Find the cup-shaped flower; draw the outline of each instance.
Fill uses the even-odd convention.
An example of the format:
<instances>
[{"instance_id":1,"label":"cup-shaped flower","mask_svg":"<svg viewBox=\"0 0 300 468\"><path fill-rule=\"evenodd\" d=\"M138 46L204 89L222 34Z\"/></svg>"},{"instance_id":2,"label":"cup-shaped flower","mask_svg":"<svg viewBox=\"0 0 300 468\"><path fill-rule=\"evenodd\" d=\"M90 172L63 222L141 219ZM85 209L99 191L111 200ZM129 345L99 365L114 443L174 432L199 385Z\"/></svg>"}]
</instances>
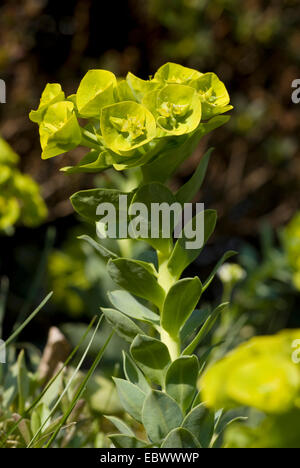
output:
<instances>
[{"instance_id":1,"label":"cup-shaped flower","mask_svg":"<svg viewBox=\"0 0 300 468\"><path fill-rule=\"evenodd\" d=\"M172 63L167 63L158 70L154 76L154 81L163 83L164 84L188 84L192 81L197 79L202 76L202 73L196 70L189 68L183 66L178 64Z\"/></svg>"},{"instance_id":2,"label":"cup-shaped flower","mask_svg":"<svg viewBox=\"0 0 300 468\"><path fill-rule=\"evenodd\" d=\"M30 120L34 122L39 124L41 123L46 112L50 105L54 104L61 101L65 101L65 94L62 90L61 85L56 83L48 84L47 85L44 90L41 97L39 106L37 110L32 110L29 115Z\"/></svg>"},{"instance_id":3,"label":"cup-shaped flower","mask_svg":"<svg viewBox=\"0 0 300 468\"><path fill-rule=\"evenodd\" d=\"M207 120L217 115L225 113L233 108L230 104L229 106L230 98L224 83L213 73L206 73L194 81L189 84L197 89L200 99L202 103L202 119Z\"/></svg>"},{"instance_id":4,"label":"cup-shaped flower","mask_svg":"<svg viewBox=\"0 0 300 468\"><path fill-rule=\"evenodd\" d=\"M142 103L155 115L158 127L162 130L159 135L160 136L172 135L177 136L187 134L193 132L198 126L201 120L201 103L199 98L195 89L189 86L177 84L170 84L157 91L151 92L146 95Z\"/></svg>"},{"instance_id":5,"label":"cup-shaped flower","mask_svg":"<svg viewBox=\"0 0 300 468\"><path fill-rule=\"evenodd\" d=\"M51 105L48 109L40 126L40 133L41 145L43 150L42 155L43 160L53 157L71 150L78 146L80 144L82 136L80 127L77 120L74 109L74 103L67 101L64 101Z\"/></svg>"},{"instance_id":6,"label":"cup-shaped flower","mask_svg":"<svg viewBox=\"0 0 300 468\"><path fill-rule=\"evenodd\" d=\"M101 114L100 125L103 139L108 149L120 155L133 155L132 151L143 146L153 140L156 136L156 124L153 115L142 105L132 101L126 101L103 108Z\"/></svg>"},{"instance_id":7,"label":"cup-shaped flower","mask_svg":"<svg viewBox=\"0 0 300 468\"><path fill-rule=\"evenodd\" d=\"M82 80L79 86L76 96L76 101L79 115L84 118L99 118L100 114L102 108L115 102L114 97L114 89L117 84L116 76L111 72L104 70L89 70Z\"/></svg>"}]
</instances>

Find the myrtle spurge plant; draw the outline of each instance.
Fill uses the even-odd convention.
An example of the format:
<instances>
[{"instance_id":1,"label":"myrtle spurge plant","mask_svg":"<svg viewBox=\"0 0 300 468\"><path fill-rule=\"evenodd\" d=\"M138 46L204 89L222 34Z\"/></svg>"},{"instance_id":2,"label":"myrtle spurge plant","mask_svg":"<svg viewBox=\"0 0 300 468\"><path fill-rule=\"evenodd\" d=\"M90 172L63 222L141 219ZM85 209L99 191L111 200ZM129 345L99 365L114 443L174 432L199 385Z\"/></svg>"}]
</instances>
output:
<instances>
[{"instance_id":1,"label":"myrtle spurge plant","mask_svg":"<svg viewBox=\"0 0 300 468\"><path fill-rule=\"evenodd\" d=\"M83 78L75 95L66 97L59 84L48 84L42 96L39 108L30 114L30 119L39 124L43 159L47 159L67 152L80 145L88 148L88 152L76 166L67 166L62 170L67 173L99 172L111 167L119 171L140 167L141 174L140 183L130 192L125 193L115 189L94 189L77 192L71 198L74 209L90 223L99 223L102 217L96 212L99 204L110 203L119 211L119 197L127 194L130 206L137 202L149 207L154 203L171 205L178 202L181 206L192 201L203 183L211 152L205 154L191 179L174 194L165 184L169 178L192 153L203 136L227 122L230 117L222 115L232 108L227 90L215 74L201 72L169 63L159 69L153 78L145 81L129 73L125 79L119 80L112 73L102 70L91 70ZM112 421L121 433L110 436L115 447L206 447L216 445L223 428L221 412L217 416L205 409L196 385L204 365L194 353L198 346L208 334L227 304L221 304L214 310L197 309L198 303L220 267L234 252L226 252L207 280L197 278L182 278L183 271L198 257L204 246L188 250L184 234L175 243L172 234L166 239L160 231L158 236L147 238L141 235L135 239L148 242L156 251L156 259L153 263L119 256L88 236L82 237L94 246L106 263L109 274L120 289L108 292L112 308L101 310L115 331L130 343L130 353L123 353L124 379L116 378L115 383L122 403L126 411L145 428L146 440L138 439L130 428L116 418ZM204 215L204 245L215 230L217 215L214 210L205 210ZM190 221L191 227L196 224L199 213ZM119 231L117 237L127 237Z\"/></svg>"}]
</instances>

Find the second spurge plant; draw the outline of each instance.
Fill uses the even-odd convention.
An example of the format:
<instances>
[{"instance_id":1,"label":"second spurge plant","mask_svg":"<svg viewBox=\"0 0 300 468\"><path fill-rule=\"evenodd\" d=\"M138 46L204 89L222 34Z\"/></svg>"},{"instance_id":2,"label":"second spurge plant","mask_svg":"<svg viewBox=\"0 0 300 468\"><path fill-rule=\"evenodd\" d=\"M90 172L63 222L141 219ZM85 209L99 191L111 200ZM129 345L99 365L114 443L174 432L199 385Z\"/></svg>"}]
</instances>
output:
<instances>
[{"instance_id":1,"label":"second spurge plant","mask_svg":"<svg viewBox=\"0 0 300 468\"><path fill-rule=\"evenodd\" d=\"M113 73L103 70L90 70L82 80L76 94L67 97L59 84L48 84L42 95L39 108L30 114L31 120L39 124L43 160L85 145L88 151L79 164L61 169L67 173L98 172L113 167L118 171L133 168L141 168L141 184L128 194L129 203L140 202L148 206L152 203L186 203L192 201L202 184L207 168L211 151L204 155L192 178L174 194L164 185L181 164L190 156L203 136L228 121L230 117L222 115L232 108L226 88L215 74L200 72L170 62L160 68L152 79L145 81L129 73L125 79L118 80ZM124 408L134 419L143 424L148 440L140 441L124 422L115 418L110 418L121 434L112 435L111 439L116 447L145 447L149 446L170 448L214 446L223 426L221 414L216 418L204 408L196 383L204 363L193 353L215 323L226 304L222 304L213 311L195 309L202 295L213 279L219 267L234 252L226 252L207 280L202 282L198 277L180 279L184 271L198 256L203 249L187 250L184 236L176 241L172 239L143 239L157 251L157 265L119 256L85 235L84 239L91 243L106 262L109 274L120 289L108 293L113 308L102 310L107 320L120 335L131 343L130 354L123 353L125 379L116 378L115 382ZM96 213L98 205L105 202L113 203L118 210L118 197L123 194L117 190L100 188L77 192L71 198L74 209L87 220L95 224L100 218ZM217 217L215 210L207 210L204 214L206 243L214 231ZM148 301L142 303L136 298Z\"/></svg>"}]
</instances>

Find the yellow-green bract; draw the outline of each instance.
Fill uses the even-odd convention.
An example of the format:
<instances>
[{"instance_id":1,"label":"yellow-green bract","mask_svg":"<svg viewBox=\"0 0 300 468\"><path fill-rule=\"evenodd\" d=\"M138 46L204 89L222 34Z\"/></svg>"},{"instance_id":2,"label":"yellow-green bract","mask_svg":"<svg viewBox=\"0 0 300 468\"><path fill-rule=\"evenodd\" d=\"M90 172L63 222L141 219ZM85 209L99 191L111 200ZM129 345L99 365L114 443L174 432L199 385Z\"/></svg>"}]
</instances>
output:
<instances>
[{"instance_id":1,"label":"yellow-green bract","mask_svg":"<svg viewBox=\"0 0 300 468\"><path fill-rule=\"evenodd\" d=\"M182 150L183 158L188 157L202 137L211 130L226 123L229 117L219 117L233 107L229 105L229 96L224 85L214 73L203 74L196 70L172 63L167 63L159 69L151 79L143 80L130 73L123 79L117 79L112 72L104 70L91 70L83 77L76 94L66 98L60 84L48 84L43 92L38 110L30 112L30 119L39 125L42 150L42 158L46 159L65 153L81 145L87 147L89 152L77 166L64 168L65 172L97 172L111 166L118 170L150 164L158 158L165 161L165 165L169 164L170 151L175 147ZM82 127L80 118L87 120ZM218 116L218 120L212 120Z\"/></svg>"}]
</instances>

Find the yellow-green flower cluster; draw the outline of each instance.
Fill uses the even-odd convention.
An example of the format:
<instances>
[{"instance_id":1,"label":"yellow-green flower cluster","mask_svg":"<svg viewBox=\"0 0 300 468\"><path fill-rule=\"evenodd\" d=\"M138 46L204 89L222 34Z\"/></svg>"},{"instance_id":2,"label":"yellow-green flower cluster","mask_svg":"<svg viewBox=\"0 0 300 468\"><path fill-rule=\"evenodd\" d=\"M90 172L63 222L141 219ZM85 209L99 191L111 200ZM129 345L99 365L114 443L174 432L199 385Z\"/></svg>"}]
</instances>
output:
<instances>
[{"instance_id":1,"label":"yellow-green flower cluster","mask_svg":"<svg viewBox=\"0 0 300 468\"><path fill-rule=\"evenodd\" d=\"M184 145L193 137L196 145L202 136L226 122L228 117L219 117L233 107L229 105L230 98L224 85L214 73L203 73L170 62L159 69L152 79L143 80L129 73L125 79L118 80L113 73L103 70L90 70L81 81L76 94L66 97L59 84L48 84L43 92L38 110L30 112L30 118L39 125L43 159L47 159L69 151L80 145L86 146L91 150L77 166L65 168L65 172L96 172L113 165L118 170L144 165L163 155L172 148Z\"/></svg>"},{"instance_id":2,"label":"yellow-green flower cluster","mask_svg":"<svg viewBox=\"0 0 300 468\"><path fill-rule=\"evenodd\" d=\"M41 223L47 215L47 210L44 202L40 195L39 187L29 176L21 174L17 167L19 159L17 155L7 143L0 137L0 232L10 232L14 225L19 222L29 227L33 227Z\"/></svg>"},{"instance_id":3,"label":"yellow-green flower cluster","mask_svg":"<svg viewBox=\"0 0 300 468\"><path fill-rule=\"evenodd\" d=\"M200 380L200 384L203 399L209 407L218 408L231 408L241 406L247 406L255 408L269 414L283 414L293 410L300 409L300 330L285 330L274 336L255 337L248 342L241 345L225 358L213 365Z\"/></svg>"}]
</instances>

